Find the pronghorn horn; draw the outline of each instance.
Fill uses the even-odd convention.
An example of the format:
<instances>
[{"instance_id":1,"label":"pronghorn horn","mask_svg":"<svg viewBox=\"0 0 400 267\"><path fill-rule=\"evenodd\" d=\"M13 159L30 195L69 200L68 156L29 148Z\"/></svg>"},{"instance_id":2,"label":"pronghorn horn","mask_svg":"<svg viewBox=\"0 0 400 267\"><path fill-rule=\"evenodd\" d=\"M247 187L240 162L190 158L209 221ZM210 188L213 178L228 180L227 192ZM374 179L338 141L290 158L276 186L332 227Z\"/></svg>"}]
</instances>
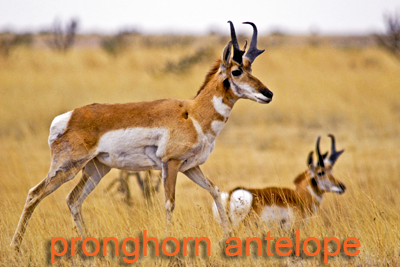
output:
<instances>
[{"instance_id":1,"label":"pronghorn horn","mask_svg":"<svg viewBox=\"0 0 400 267\"><path fill-rule=\"evenodd\" d=\"M244 22L244 24L250 24L253 28L253 33L251 41L250 46L245 56L245 57L249 59L252 64L254 60L256 60L254 59L266 50L258 50L257 47L257 37L258 33L257 28L255 24L251 22Z\"/></svg>"},{"instance_id":2,"label":"pronghorn horn","mask_svg":"<svg viewBox=\"0 0 400 267\"><path fill-rule=\"evenodd\" d=\"M312 166L310 167L313 167L314 163L313 162L313 151L311 151L308 156L307 163L308 163L308 167Z\"/></svg>"},{"instance_id":3,"label":"pronghorn horn","mask_svg":"<svg viewBox=\"0 0 400 267\"><path fill-rule=\"evenodd\" d=\"M232 59L233 60L238 63L241 64L242 64L242 59L245 52L243 49L243 51L241 50L240 49L237 39L234 27L232 22L230 21L227 22L230 24L231 36L232 45L234 49L234 51Z\"/></svg>"},{"instance_id":4,"label":"pronghorn horn","mask_svg":"<svg viewBox=\"0 0 400 267\"><path fill-rule=\"evenodd\" d=\"M333 166L338 158L344 151L345 150L337 151L336 150L335 138L334 135L330 134L328 136L330 137L332 142L331 145L331 153L328 160L330 161L332 166Z\"/></svg>"},{"instance_id":5,"label":"pronghorn horn","mask_svg":"<svg viewBox=\"0 0 400 267\"><path fill-rule=\"evenodd\" d=\"M322 167L322 168L326 167L324 165L324 161L322 156L320 152L320 147L319 149L320 141L321 137L319 136L317 140L316 147L317 154L318 158L318 166Z\"/></svg>"}]
</instances>

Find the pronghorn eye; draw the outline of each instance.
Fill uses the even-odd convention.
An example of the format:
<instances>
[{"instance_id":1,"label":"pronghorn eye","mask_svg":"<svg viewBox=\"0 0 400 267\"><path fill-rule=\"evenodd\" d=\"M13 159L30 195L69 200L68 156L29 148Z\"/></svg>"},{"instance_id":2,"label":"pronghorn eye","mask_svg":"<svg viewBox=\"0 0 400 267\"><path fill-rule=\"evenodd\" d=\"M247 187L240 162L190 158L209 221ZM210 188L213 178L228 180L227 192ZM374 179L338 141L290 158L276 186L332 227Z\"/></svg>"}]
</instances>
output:
<instances>
[{"instance_id":1,"label":"pronghorn eye","mask_svg":"<svg viewBox=\"0 0 400 267\"><path fill-rule=\"evenodd\" d=\"M233 72L232 70L232 75L236 77L241 75L242 73L242 71L240 70L234 70Z\"/></svg>"}]
</instances>

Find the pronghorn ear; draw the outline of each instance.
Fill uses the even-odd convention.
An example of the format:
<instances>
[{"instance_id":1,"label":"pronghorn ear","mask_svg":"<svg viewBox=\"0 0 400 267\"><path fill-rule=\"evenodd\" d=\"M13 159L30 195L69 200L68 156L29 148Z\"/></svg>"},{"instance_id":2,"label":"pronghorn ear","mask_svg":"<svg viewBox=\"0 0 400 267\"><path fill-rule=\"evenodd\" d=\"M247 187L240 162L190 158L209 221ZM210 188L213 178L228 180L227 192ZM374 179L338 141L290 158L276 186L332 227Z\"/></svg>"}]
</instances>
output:
<instances>
[{"instance_id":1,"label":"pronghorn ear","mask_svg":"<svg viewBox=\"0 0 400 267\"><path fill-rule=\"evenodd\" d=\"M313 168L314 164L313 161L313 151L311 151L308 156L307 162L308 168Z\"/></svg>"},{"instance_id":2,"label":"pronghorn ear","mask_svg":"<svg viewBox=\"0 0 400 267\"><path fill-rule=\"evenodd\" d=\"M232 45L232 41L229 41L225 47L223 51L222 58L222 62L225 67L225 68L229 68L231 64L231 55Z\"/></svg>"},{"instance_id":3,"label":"pronghorn ear","mask_svg":"<svg viewBox=\"0 0 400 267\"><path fill-rule=\"evenodd\" d=\"M320 152L320 141L321 137L319 136L317 140L316 147L317 156L318 160L317 162L317 166L324 168L325 168L324 161L322 156Z\"/></svg>"}]
</instances>

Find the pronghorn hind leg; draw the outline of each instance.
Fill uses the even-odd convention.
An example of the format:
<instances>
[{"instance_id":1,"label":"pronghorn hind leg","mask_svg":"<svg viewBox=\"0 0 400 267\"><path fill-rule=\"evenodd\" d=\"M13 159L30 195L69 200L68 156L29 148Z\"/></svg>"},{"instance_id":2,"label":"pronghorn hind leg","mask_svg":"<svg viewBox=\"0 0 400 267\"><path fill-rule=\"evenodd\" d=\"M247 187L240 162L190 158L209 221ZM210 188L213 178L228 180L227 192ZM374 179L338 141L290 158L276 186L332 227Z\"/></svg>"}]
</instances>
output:
<instances>
[{"instance_id":1,"label":"pronghorn hind leg","mask_svg":"<svg viewBox=\"0 0 400 267\"><path fill-rule=\"evenodd\" d=\"M177 174L182 163L182 161L172 159L162 165L162 174L165 192L165 205L167 222L166 233L168 236L168 229L172 221L172 213L174 209L175 205L175 190L176 184Z\"/></svg>"},{"instance_id":2,"label":"pronghorn hind leg","mask_svg":"<svg viewBox=\"0 0 400 267\"><path fill-rule=\"evenodd\" d=\"M82 204L86 198L94 189L100 181L111 169L111 168L105 165L100 162L95 158L86 164L82 171L82 176L80 181L68 195L66 201L78 230L82 236L86 236L87 233L81 212Z\"/></svg>"},{"instance_id":3,"label":"pronghorn hind leg","mask_svg":"<svg viewBox=\"0 0 400 267\"><path fill-rule=\"evenodd\" d=\"M57 161L53 159L48 175L38 184L34 187L30 189L27 198L25 205L16 230L10 245L18 251L22 241L23 237L30 218L38 204L47 196L53 192L63 184L68 181L74 178L76 174L80 171L87 161L83 159L78 161L71 162L70 160L60 160L63 158L61 156ZM57 165L54 163L57 162Z\"/></svg>"},{"instance_id":4,"label":"pronghorn hind leg","mask_svg":"<svg viewBox=\"0 0 400 267\"><path fill-rule=\"evenodd\" d=\"M212 196L214 200L218 210L220 217L221 221L221 225L223 229L224 233L224 238L228 238L231 234L231 229L229 225L227 214L221 198L220 190L204 175L199 166L190 169L184 172L187 177L200 186L208 191Z\"/></svg>"}]
</instances>

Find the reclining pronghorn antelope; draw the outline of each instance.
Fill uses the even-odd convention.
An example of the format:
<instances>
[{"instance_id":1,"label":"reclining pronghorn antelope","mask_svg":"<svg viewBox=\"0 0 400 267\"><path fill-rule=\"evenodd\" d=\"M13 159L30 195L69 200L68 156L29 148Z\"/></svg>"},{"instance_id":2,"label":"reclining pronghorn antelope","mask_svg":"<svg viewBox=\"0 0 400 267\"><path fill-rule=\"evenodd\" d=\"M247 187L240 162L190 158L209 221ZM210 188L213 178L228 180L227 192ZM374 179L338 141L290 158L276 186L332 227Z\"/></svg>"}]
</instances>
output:
<instances>
[{"instance_id":1,"label":"reclining pronghorn antelope","mask_svg":"<svg viewBox=\"0 0 400 267\"><path fill-rule=\"evenodd\" d=\"M175 188L178 171L184 173L187 177L210 193L214 199L219 211L222 227L226 237L230 232L230 227L218 188L204 175L199 166L204 163L214 148L215 140L227 121L234 105L240 98L249 99L259 103L266 104L272 100L273 94L259 79L252 75L252 63L264 50L257 50L257 29L254 23L248 22L253 28L253 33L249 48L246 53L247 41L242 51L239 46L233 25L230 21L231 39L223 49L222 58L217 60L207 75L195 98L190 100L166 99L145 102L118 104L93 104L81 107L58 116L52 122L48 141L51 151L51 165L47 177L29 191L24 208L11 244L18 249L20 245L29 220L35 208L44 198L66 182L74 178L77 173L82 169L82 176L78 184L69 194L66 200L78 230L84 237L86 232L81 212L82 203L103 177L113 168L135 171L154 169L161 170L165 192L165 207L167 216L167 232L175 202Z\"/></svg>"},{"instance_id":2,"label":"reclining pronghorn antelope","mask_svg":"<svg viewBox=\"0 0 400 267\"><path fill-rule=\"evenodd\" d=\"M234 225L237 227L242 220L249 221L260 219L268 224L277 223L285 230L289 230L293 225L295 218L305 222L310 215L317 210L323 198L324 192L333 192L339 194L345 193L345 185L332 176L332 169L337 159L345 150L336 151L335 139L333 135L328 135L332 139L331 150L331 154L327 158L327 153L321 156L319 145L321 140L319 136L316 145L316 149L318 161L316 166L313 162L313 152L309 153L307 162L309 168L294 179L295 189L272 187L257 189L237 188L227 193L222 191L221 196L228 211L228 216ZM213 203L213 213L215 217L218 215L215 203Z\"/></svg>"}]
</instances>

